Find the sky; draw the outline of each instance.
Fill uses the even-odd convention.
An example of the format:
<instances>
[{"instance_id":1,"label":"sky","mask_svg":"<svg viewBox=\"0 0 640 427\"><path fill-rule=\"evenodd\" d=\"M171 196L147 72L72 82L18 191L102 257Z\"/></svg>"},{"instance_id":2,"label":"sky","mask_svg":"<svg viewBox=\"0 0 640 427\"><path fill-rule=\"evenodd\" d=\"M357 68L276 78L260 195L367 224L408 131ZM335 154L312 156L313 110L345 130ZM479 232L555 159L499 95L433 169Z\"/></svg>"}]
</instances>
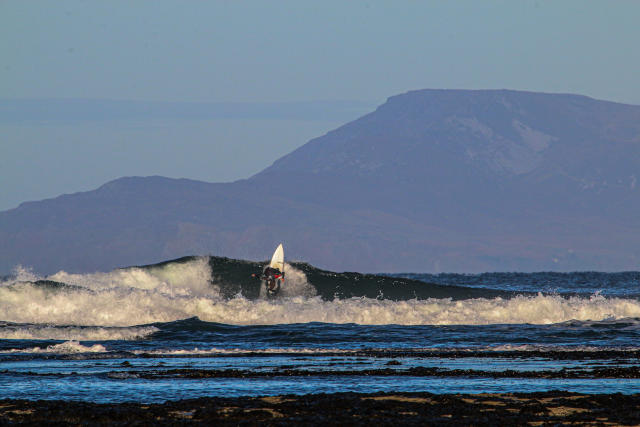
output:
<instances>
[{"instance_id":1,"label":"sky","mask_svg":"<svg viewBox=\"0 0 640 427\"><path fill-rule=\"evenodd\" d=\"M0 211L16 207L22 202L93 189L117 177L157 175L221 182L247 178L299 146L374 109L392 95L423 88L508 89L581 94L613 101L640 105L640 57L638 53L640 1L319 1L226 1L192 2L159 0L147 1L46 1L0 0Z\"/></svg>"}]
</instances>

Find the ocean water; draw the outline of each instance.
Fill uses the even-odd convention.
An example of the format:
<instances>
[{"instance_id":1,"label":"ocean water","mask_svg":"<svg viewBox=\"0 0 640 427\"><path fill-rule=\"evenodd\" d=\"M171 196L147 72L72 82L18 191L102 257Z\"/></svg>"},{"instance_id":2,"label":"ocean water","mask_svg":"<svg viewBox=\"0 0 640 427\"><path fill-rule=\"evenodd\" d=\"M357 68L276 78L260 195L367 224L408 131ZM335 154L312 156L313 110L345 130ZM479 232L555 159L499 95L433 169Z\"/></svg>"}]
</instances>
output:
<instances>
[{"instance_id":1,"label":"ocean water","mask_svg":"<svg viewBox=\"0 0 640 427\"><path fill-rule=\"evenodd\" d=\"M58 273L43 278L20 266L0 284L0 398L85 400L99 402L139 401L152 402L206 396L270 395L342 392L421 391L440 393L531 392L557 389L593 393L632 393L640 389L640 273L496 273L476 275L450 275L405 274L396 276L328 272L303 263L286 264L286 284L278 298L268 299L261 284L250 277L262 264L216 257L189 257L153 265L89 274Z\"/></svg>"}]
</instances>

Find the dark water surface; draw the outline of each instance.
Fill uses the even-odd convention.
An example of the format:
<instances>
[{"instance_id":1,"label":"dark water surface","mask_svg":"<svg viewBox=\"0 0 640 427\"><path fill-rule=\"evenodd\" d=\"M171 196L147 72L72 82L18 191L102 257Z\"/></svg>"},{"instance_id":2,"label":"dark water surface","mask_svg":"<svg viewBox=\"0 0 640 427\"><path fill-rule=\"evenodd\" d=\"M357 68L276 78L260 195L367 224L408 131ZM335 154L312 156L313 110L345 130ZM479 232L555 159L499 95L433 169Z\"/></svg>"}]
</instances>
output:
<instances>
[{"instance_id":1,"label":"dark water surface","mask_svg":"<svg viewBox=\"0 0 640 427\"><path fill-rule=\"evenodd\" d=\"M44 278L22 269L0 284L0 398L67 399L107 402L128 401L151 402L203 396L269 395L353 391L422 391L440 393L466 393L563 390L592 393L635 392L640 388L640 273L494 273L479 275L440 275L406 274L399 277L327 272L299 262L287 266L287 284L279 298L269 300L250 274L260 269L260 264L213 257L191 257L151 266L126 268L104 273L74 274L63 272Z\"/></svg>"}]
</instances>

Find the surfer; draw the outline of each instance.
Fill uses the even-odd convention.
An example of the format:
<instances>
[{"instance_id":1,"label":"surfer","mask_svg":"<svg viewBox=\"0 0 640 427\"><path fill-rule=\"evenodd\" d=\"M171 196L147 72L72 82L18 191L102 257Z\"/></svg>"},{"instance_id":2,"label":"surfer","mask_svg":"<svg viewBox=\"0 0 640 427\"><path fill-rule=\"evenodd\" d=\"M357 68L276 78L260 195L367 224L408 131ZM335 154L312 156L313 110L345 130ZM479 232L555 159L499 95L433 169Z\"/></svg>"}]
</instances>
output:
<instances>
[{"instance_id":1,"label":"surfer","mask_svg":"<svg viewBox=\"0 0 640 427\"><path fill-rule=\"evenodd\" d=\"M266 283L267 290L271 293L277 292L279 286L278 279L284 280L284 273L277 269L267 265L264 269L261 276L255 274L251 275L254 277L258 277Z\"/></svg>"},{"instance_id":2,"label":"surfer","mask_svg":"<svg viewBox=\"0 0 640 427\"><path fill-rule=\"evenodd\" d=\"M252 274L252 277L257 277L264 282L268 295L273 296L277 294L280 289L280 285L284 283L284 255L282 245L281 243L276 250L269 264L265 266L261 275Z\"/></svg>"}]
</instances>

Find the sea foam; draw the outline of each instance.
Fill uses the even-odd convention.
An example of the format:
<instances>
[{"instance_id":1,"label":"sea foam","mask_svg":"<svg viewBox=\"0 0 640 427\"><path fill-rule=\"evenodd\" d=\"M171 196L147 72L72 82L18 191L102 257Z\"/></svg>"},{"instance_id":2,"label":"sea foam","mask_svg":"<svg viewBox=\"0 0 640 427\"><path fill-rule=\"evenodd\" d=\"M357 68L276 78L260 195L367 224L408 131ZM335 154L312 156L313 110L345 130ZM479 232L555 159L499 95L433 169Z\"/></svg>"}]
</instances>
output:
<instances>
[{"instance_id":1,"label":"sea foam","mask_svg":"<svg viewBox=\"0 0 640 427\"><path fill-rule=\"evenodd\" d=\"M160 330L153 326L127 327L90 327L68 326L58 326L42 324L26 325L18 325L14 324L0 323L0 339L39 340L91 341L132 340L137 340L145 338Z\"/></svg>"},{"instance_id":2,"label":"sea foam","mask_svg":"<svg viewBox=\"0 0 640 427\"><path fill-rule=\"evenodd\" d=\"M107 349L101 344L95 344L91 346L85 346L74 340L64 342L44 347L36 347L25 349L13 349L2 352L11 353L46 353L63 354L86 353L106 353Z\"/></svg>"}]
</instances>

